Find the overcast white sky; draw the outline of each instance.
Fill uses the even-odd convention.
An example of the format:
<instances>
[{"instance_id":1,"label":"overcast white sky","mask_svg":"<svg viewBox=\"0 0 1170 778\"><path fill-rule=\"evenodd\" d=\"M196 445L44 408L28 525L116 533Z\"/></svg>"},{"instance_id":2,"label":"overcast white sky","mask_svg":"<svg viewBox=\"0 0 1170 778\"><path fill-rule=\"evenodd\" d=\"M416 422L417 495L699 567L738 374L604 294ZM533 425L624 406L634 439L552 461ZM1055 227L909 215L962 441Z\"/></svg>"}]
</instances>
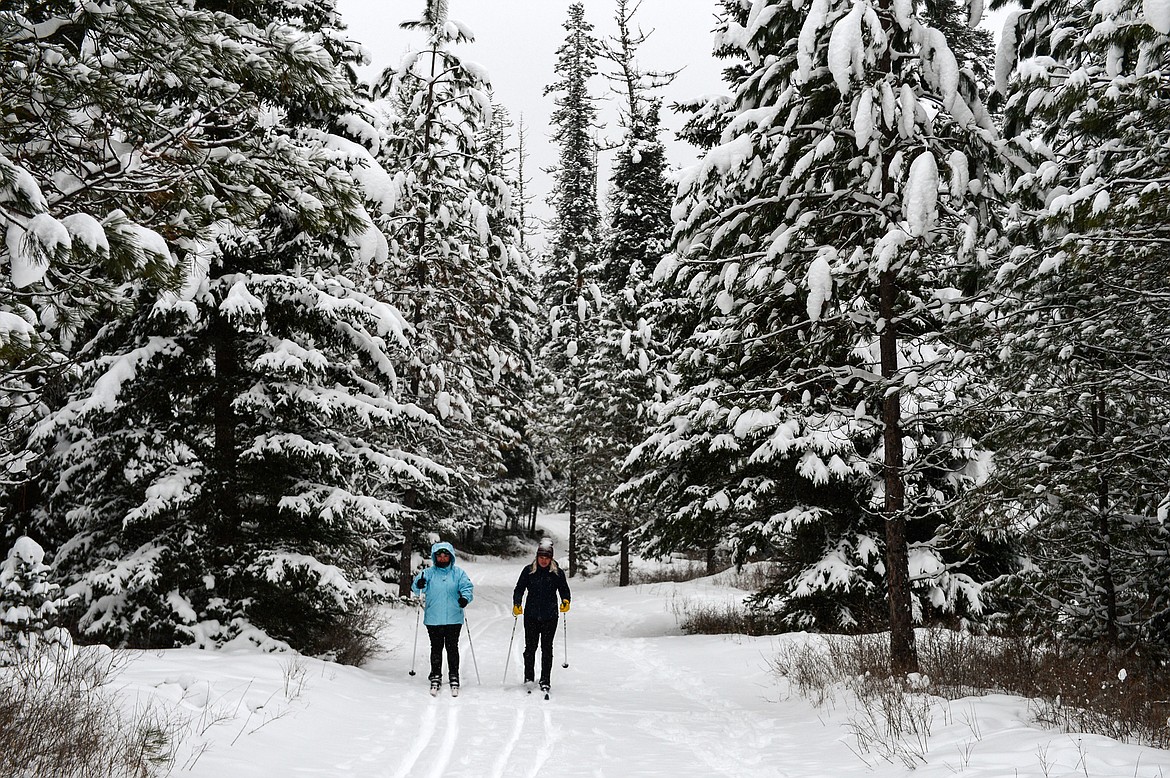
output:
<instances>
[{"instance_id":1,"label":"overcast white sky","mask_svg":"<svg viewBox=\"0 0 1170 778\"><path fill-rule=\"evenodd\" d=\"M564 23L571 0L450 0L450 16L472 29L477 42L456 48L460 56L484 66L490 75L497 101L507 107L514 121L522 114L528 130L534 206L540 217L552 216L546 202L552 179L540 170L556 163L557 150L549 140L549 121L554 98L543 96L544 87L553 80L555 52L565 38ZM635 20L645 32L654 31L639 55L643 69L683 70L674 83L662 91L666 103L724 90L720 76L721 64L711 56L712 30L718 5L716 0L643 0ZM423 46L423 34L399 29L400 21L420 18L425 0L338 0L338 7L352 37L366 46L373 63L361 73L369 80L387 66L395 66L407 50ZM615 34L614 0L585 0L586 16L600 38ZM696 153L689 145L673 140L681 119L668 111L664 113L665 139L672 164L683 166L694 161ZM602 139L620 139L615 99L602 106L601 121L609 126ZM609 83L599 76L593 80L593 94L608 96ZM607 159L602 159L602 178L608 177Z\"/></svg>"},{"instance_id":2,"label":"overcast white sky","mask_svg":"<svg viewBox=\"0 0 1170 778\"><path fill-rule=\"evenodd\" d=\"M468 26L476 36L475 43L457 47L458 54L488 69L497 101L507 107L514 121L522 114L528 129L529 159L536 216L552 217L547 201L552 179L540 169L555 165L558 152L549 139L549 121L554 99L543 95L544 87L553 80L555 52L565 38L564 23L571 0L450 0L450 16ZM646 32L653 31L640 53L640 63L645 70L683 70L663 94L666 104L706 94L726 91L720 75L722 64L711 56L712 33L719 4L717 0L643 0L634 21ZM402 20L421 18L425 0L338 0L338 7L353 39L363 43L373 62L361 72L368 82L385 68L396 66L406 51L423 46L423 34L399 29ZM697 151L673 137L683 119L668 110L663 115L668 156L675 167L692 164ZM585 0L586 16L602 39L616 33L614 0ZM617 100L609 93L609 82L599 76L593 80L593 94L609 96L608 104L602 105L601 121L609 127L601 139L615 141L622 135L617 120ZM983 23L998 35L1005 11L990 13ZM610 153L601 157L601 195L607 191Z\"/></svg>"}]
</instances>

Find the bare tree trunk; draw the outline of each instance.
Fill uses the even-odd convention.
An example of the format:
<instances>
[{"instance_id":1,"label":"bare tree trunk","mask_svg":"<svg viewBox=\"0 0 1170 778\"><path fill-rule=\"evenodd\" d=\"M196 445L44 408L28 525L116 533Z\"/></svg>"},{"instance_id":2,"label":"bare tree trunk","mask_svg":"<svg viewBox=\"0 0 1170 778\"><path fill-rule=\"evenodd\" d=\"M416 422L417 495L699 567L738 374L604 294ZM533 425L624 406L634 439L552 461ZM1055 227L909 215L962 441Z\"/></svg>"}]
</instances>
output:
<instances>
[{"instance_id":1,"label":"bare tree trunk","mask_svg":"<svg viewBox=\"0 0 1170 778\"><path fill-rule=\"evenodd\" d=\"M1117 594L1112 568L1112 552L1111 529L1109 518L1109 495L1108 480L1103 472L1098 472L1097 481L1097 541L1099 562L1101 568L1099 585L1101 589L1101 596L1104 602L1106 619L1105 628L1105 640L1109 646L1116 646L1119 638L1118 629ZM1105 397L1099 392L1091 412L1094 436L1098 442L1103 443L1105 435Z\"/></svg>"},{"instance_id":2,"label":"bare tree trunk","mask_svg":"<svg viewBox=\"0 0 1170 778\"><path fill-rule=\"evenodd\" d=\"M515 191L516 200L518 208L519 244L520 250L525 250L528 225L527 205L528 201L527 186L529 182L525 179L525 170L528 153L527 148L527 129L524 121L523 112L519 118L517 133L517 175Z\"/></svg>"},{"instance_id":3,"label":"bare tree trunk","mask_svg":"<svg viewBox=\"0 0 1170 778\"><path fill-rule=\"evenodd\" d=\"M414 521L410 515L406 514L403 518L403 538L400 550L399 576L398 580L400 596L405 597L410 593L410 588L413 575L413 564L412 559L414 543ZM404 503L409 509L417 499L417 493L412 488L404 497Z\"/></svg>"},{"instance_id":4,"label":"bare tree trunk","mask_svg":"<svg viewBox=\"0 0 1170 778\"><path fill-rule=\"evenodd\" d=\"M716 546L713 540L708 545L706 549L706 556L705 560L706 566L706 575L713 575L717 572L716 555Z\"/></svg>"},{"instance_id":5,"label":"bare tree trunk","mask_svg":"<svg viewBox=\"0 0 1170 778\"><path fill-rule=\"evenodd\" d=\"M628 586L630 583L630 560L629 556L630 548L629 536L630 532L630 528L628 523L623 523L621 527L619 567L619 586Z\"/></svg>"},{"instance_id":6,"label":"bare tree trunk","mask_svg":"<svg viewBox=\"0 0 1170 778\"><path fill-rule=\"evenodd\" d=\"M215 377L213 392L214 442L216 477L215 503L220 524L217 540L227 540L225 534L238 525L239 519L238 511L237 456L236 419L233 406L234 386L238 378L239 362L234 331L223 315L217 312L211 325L211 330L214 352Z\"/></svg>"},{"instance_id":7,"label":"bare tree trunk","mask_svg":"<svg viewBox=\"0 0 1170 778\"><path fill-rule=\"evenodd\" d=\"M882 404L885 496L886 559L890 622L891 671L899 676L918 671L918 662L914 634L910 592L903 474L904 456L900 420L900 393L887 390ZM896 282L894 270L882 271L879 282L880 314L883 324L880 336L881 369L884 379L894 378L898 369L898 342L895 322Z\"/></svg>"},{"instance_id":8,"label":"bare tree trunk","mask_svg":"<svg viewBox=\"0 0 1170 778\"><path fill-rule=\"evenodd\" d=\"M569 577L575 576L577 564L577 524L578 502L576 466L574 461L570 468L569 509L569 554L568 573Z\"/></svg>"}]
</instances>

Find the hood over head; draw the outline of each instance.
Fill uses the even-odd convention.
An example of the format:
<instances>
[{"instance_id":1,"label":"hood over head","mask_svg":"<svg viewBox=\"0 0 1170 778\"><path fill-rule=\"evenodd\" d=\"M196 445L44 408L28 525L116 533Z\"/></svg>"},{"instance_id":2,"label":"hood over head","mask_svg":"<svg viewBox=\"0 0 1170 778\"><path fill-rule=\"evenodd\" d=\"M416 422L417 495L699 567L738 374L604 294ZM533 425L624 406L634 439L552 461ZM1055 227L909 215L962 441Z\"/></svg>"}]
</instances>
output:
<instances>
[{"instance_id":1,"label":"hood over head","mask_svg":"<svg viewBox=\"0 0 1170 778\"><path fill-rule=\"evenodd\" d=\"M433 544L431 550L431 556L432 564L437 565L436 555L441 551L446 550L451 556L451 564L454 565L456 558L455 550L451 544L447 542L438 542Z\"/></svg>"}]
</instances>

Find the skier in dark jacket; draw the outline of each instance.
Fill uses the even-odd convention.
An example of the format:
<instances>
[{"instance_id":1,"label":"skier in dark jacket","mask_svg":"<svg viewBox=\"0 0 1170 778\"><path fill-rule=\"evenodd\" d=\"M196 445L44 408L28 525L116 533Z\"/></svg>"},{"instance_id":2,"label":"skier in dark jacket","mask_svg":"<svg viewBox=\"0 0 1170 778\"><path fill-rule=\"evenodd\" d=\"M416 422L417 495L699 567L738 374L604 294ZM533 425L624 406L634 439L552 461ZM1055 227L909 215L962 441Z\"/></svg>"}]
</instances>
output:
<instances>
[{"instance_id":1,"label":"skier in dark jacket","mask_svg":"<svg viewBox=\"0 0 1170 778\"><path fill-rule=\"evenodd\" d=\"M524 684L532 684L534 677L536 648L539 641L541 649L541 663L540 688L545 692L549 691L553 658L553 642L558 624L559 613L569 612L571 597L566 575L553 558L553 544L551 538L544 538L540 542L534 562L522 570L514 590L513 616L524 616L525 641L524 658ZM526 589L528 594L526 604L522 607L522 602Z\"/></svg>"},{"instance_id":2,"label":"skier in dark jacket","mask_svg":"<svg viewBox=\"0 0 1170 778\"><path fill-rule=\"evenodd\" d=\"M452 694L457 696L459 687L459 637L464 620L463 609L473 598L473 586L465 571L455 565L455 553L450 543L438 542L431 547L432 568L422 570L411 586L413 593L426 595L424 618L431 644L430 675L431 694L436 694L441 686L443 650L447 653L449 680Z\"/></svg>"}]
</instances>

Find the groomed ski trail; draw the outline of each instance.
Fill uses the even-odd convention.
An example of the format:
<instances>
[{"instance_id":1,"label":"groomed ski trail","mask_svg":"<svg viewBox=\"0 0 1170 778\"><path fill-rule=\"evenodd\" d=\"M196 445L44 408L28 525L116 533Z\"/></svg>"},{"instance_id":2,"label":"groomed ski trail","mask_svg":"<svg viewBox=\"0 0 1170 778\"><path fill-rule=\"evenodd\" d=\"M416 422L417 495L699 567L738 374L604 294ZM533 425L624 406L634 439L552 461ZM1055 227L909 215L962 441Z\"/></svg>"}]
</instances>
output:
<instances>
[{"instance_id":1,"label":"groomed ski trail","mask_svg":"<svg viewBox=\"0 0 1170 778\"><path fill-rule=\"evenodd\" d=\"M384 640L388 653L360 670L301 658L311 666L302 695L288 700L271 722L229 744L210 727L204 751L184 774L200 778L273 778L289 776L412 778L535 776L552 770L562 775L617 776L644 775L761 775L764 765L792 750L775 715L783 709L772 701L776 696L761 643L729 660L726 652L739 650L734 639L681 637L674 616L673 584L617 589L598 579L572 579L573 605L568 615L570 668L564 668L564 632L556 634L551 699L523 690L523 625L517 621L506 686L502 676L514 621L511 598L515 580L528 558L459 558L477 587L461 640L461 694L452 699L445 683L438 698L428 695L429 648L424 627L420 627L414 677L409 676L417 621L414 608L389 608ZM752 710L739 709L721 699L719 666L741 681L747 671L759 691ZM281 754L282 762L274 765L269 740L307 744L303 755ZM289 663L277 654L239 657L249 667ZM744 593L724 587L727 600L738 600ZM767 775L800 775L768 768Z\"/></svg>"},{"instance_id":2,"label":"groomed ski trail","mask_svg":"<svg viewBox=\"0 0 1170 778\"><path fill-rule=\"evenodd\" d=\"M679 612L701 604L723 609L746 595L718 578L617 588L601 578L572 579L573 603L569 615L569 669L564 669L564 633L556 636L551 699L525 694L522 684L523 629L511 615L511 591L522 566L531 559L460 558L477 588L462 641L461 696L428 695L428 640L422 631L414 677L409 676L417 620L414 608L390 608L383 640L388 653L360 669L291 655L242 650L175 649L132 656L117 682L128 706L156 706L178 717L174 775L195 778L463 778L557 775L566 778L706 778L711 775L747 778L905 778L907 766L862 753L850 729L848 704L838 701L818 709L792 693L772 668L784 646L809 647L809 636L683 636L678 627ZM1156 778L1170 774L1169 752L1120 744L1107 738L1039 730L1032 722L1027 700L995 695L936 705L929 751L915 764L917 778L1047 778L1081 775ZM513 627L517 627L506 685L502 677Z\"/></svg>"}]
</instances>

